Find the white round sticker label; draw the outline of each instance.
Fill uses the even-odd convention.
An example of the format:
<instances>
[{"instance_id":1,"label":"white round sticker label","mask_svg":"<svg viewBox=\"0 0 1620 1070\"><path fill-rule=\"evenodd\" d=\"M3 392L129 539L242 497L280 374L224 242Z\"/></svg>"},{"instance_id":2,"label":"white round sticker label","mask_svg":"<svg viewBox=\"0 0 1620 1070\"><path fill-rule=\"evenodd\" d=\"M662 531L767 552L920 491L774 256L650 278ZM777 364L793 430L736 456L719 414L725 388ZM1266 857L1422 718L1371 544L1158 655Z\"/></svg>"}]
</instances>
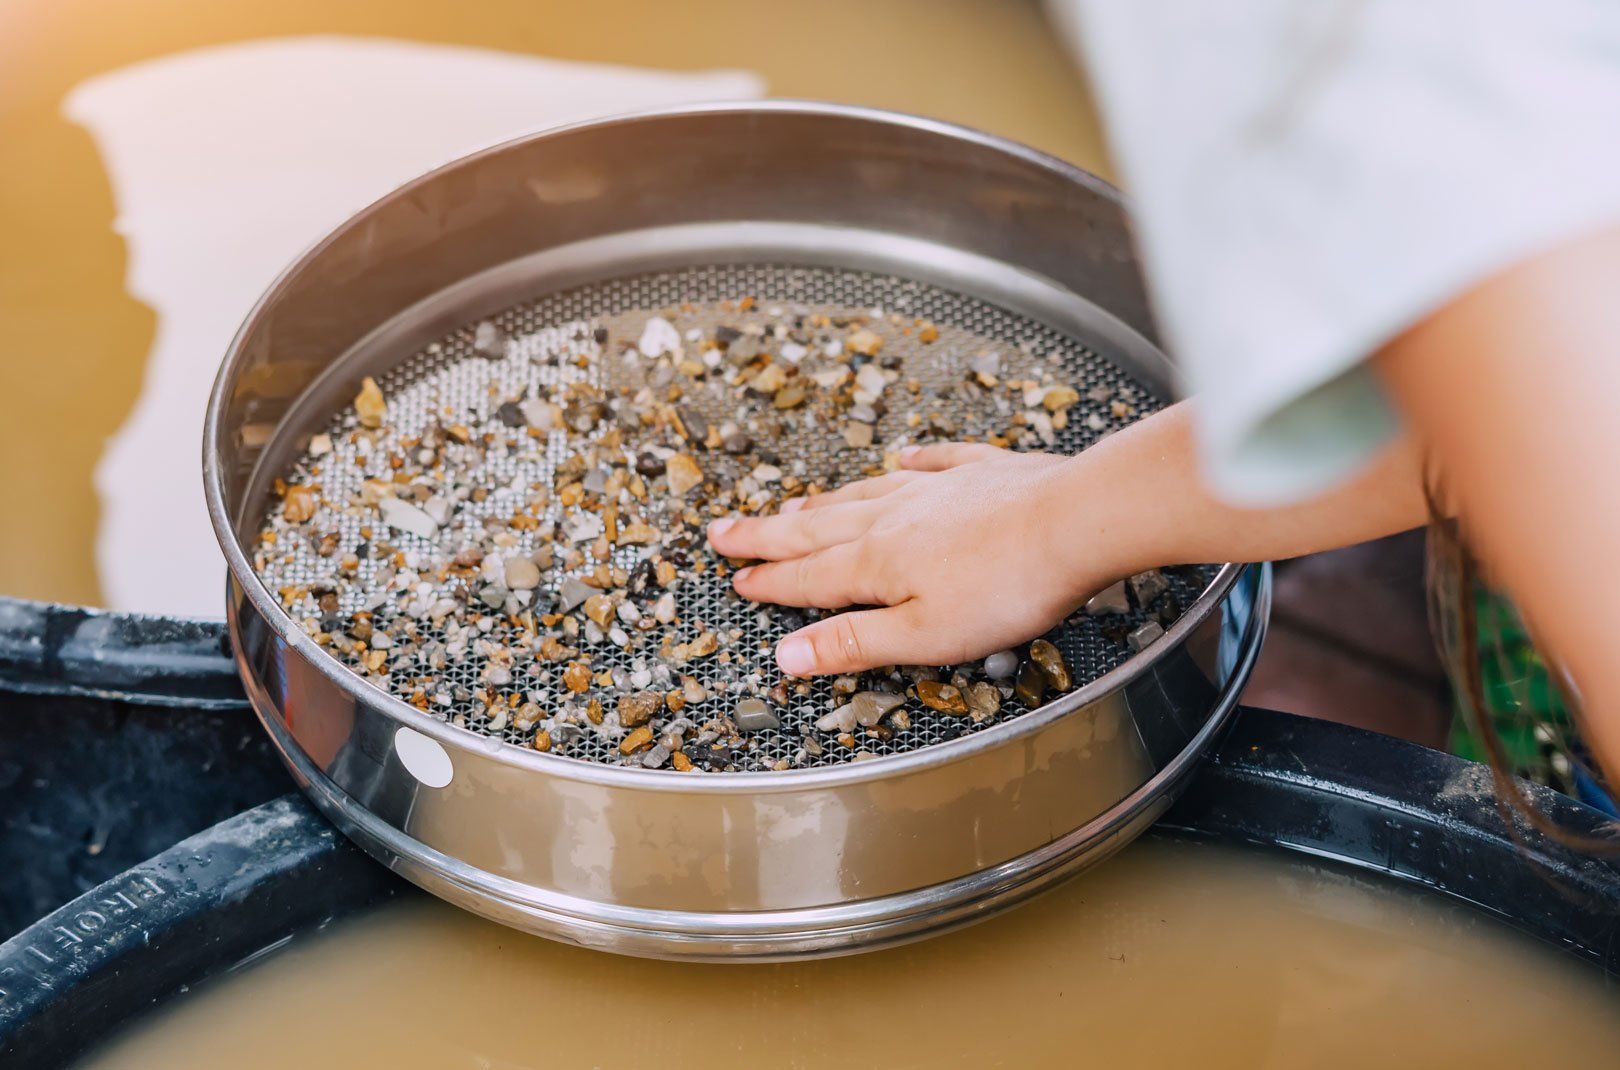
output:
<instances>
[{"instance_id":1,"label":"white round sticker label","mask_svg":"<svg viewBox=\"0 0 1620 1070\"><path fill-rule=\"evenodd\" d=\"M437 741L411 728L402 726L396 731L394 739L396 753L404 767L421 783L432 788L443 788L451 782L453 774L451 759L444 747Z\"/></svg>"}]
</instances>

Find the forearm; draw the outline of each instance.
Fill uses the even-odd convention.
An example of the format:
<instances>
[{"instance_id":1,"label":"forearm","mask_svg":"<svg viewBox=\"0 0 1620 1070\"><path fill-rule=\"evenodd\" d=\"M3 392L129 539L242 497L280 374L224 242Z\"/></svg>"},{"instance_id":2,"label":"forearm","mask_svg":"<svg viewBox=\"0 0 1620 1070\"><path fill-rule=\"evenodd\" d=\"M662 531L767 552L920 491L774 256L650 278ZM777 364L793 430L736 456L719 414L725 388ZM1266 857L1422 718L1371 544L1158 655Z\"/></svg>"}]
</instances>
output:
<instances>
[{"instance_id":1,"label":"forearm","mask_svg":"<svg viewBox=\"0 0 1620 1070\"><path fill-rule=\"evenodd\" d=\"M1106 552L1112 569L1122 574L1165 564L1283 559L1364 541L1422 525L1426 518L1420 462L1414 447L1403 439L1352 480L1306 502L1272 509L1249 509L1225 503L1206 490L1198 468L1190 402L1183 402L1117 433L1064 464L1061 527L1066 555Z\"/></svg>"}]
</instances>

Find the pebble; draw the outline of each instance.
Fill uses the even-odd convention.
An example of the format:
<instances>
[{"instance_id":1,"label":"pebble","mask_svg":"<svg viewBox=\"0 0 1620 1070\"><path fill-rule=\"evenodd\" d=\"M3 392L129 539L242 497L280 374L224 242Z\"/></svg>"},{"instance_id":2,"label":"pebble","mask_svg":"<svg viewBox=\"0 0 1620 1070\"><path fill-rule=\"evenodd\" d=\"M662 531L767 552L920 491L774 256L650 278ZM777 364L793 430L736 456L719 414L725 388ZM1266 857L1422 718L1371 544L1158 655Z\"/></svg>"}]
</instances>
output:
<instances>
[{"instance_id":1,"label":"pebble","mask_svg":"<svg viewBox=\"0 0 1620 1070\"><path fill-rule=\"evenodd\" d=\"M739 701L732 713L732 719L740 730L747 732L780 729L780 721L777 715L764 700L756 698L749 698Z\"/></svg>"},{"instance_id":2,"label":"pebble","mask_svg":"<svg viewBox=\"0 0 1620 1070\"><path fill-rule=\"evenodd\" d=\"M969 684L961 691L973 720L978 724L993 718L1000 711L1001 701L1000 691L992 684L981 681Z\"/></svg>"},{"instance_id":3,"label":"pebble","mask_svg":"<svg viewBox=\"0 0 1620 1070\"><path fill-rule=\"evenodd\" d=\"M558 426L557 410L551 405L537 398L530 398L519 403L519 408L528 426L541 430L551 430Z\"/></svg>"},{"instance_id":4,"label":"pebble","mask_svg":"<svg viewBox=\"0 0 1620 1070\"><path fill-rule=\"evenodd\" d=\"M656 358L667 353L678 353L681 349L681 339L678 330L666 319L660 316L653 316L646 322L636 347L645 357Z\"/></svg>"},{"instance_id":5,"label":"pebble","mask_svg":"<svg viewBox=\"0 0 1620 1070\"><path fill-rule=\"evenodd\" d=\"M512 556L505 559L504 566L504 576L507 587L513 590L532 590L539 586L542 577L540 570L534 562L524 556Z\"/></svg>"},{"instance_id":6,"label":"pebble","mask_svg":"<svg viewBox=\"0 0 1620 1070\"><path fill-rule=\"evenodd\" d=\"M1072 679L1067 665L1058 649L1048 641L1043 639L1034 641L1030 647L1030 658L1044 674L1049 685L1060 692L1066 692L1072 689Z\"/></svg>"},{"instance_id":7,"label":"pebble","mask_svg":"<svg viewBox=\"0 0 1620 1070\"><path fill-rule=\"evenodd\" d=\"M847 733L852 732L856 724L855 710L852 702L820 716L816 722L816 726L820 731L832 733Z\"/></svg>"},{"instance_id":8,"label":"pebble","mask_svg":"<svg viewBox=\"0 0 1620 1070\"><path fill-rule=\"evenodd\" d=\"M378 384L370 376L363 379L361 388L354 401L354 407L360 423L363 427L374 429L381 427L387 408L386 401Z\"/></svg>"},{"instance_id":9,"label":"pebble","mask_svg":"<svg viewBox=\"0 0 1620 1070\"><path fill-rule=\"evenodd\" d=\"M568 576L561 583L558 612L569 613L576 609L597 593L596 589L576 576Z\"/></svg>"},{"instance_id":10,"label":"pebble","mask_svg":"<svg viewBox=\"0 0 1620 1070\"><path fill-rule=\"evenodd\" d=\"M870 424L851 421L844 429L844 439L847 446L852 449L862 449L870 447L874 440L874 428Z\"/></svg>"},{"instance_id":11,"label":"pebble","mask_svg":"<svg viewBox=\"0 0 1620 1070\"><path fill-rule=\"evenodd\" d=\"M1140 652L1157 640L1164 634L1164 628L1156 621L1147 621L1128 634L1127 639L1127 644L1133 652Z\"/></svg>"},{"instance_id":12,"label":"pebble","mask_svg":"<svg viewBox=\"0 0 1620 1070\"><path fill-rule=\"evenodd\" d=\"M606 595L597 593L590 596L584 603L584 611L588 619L602 628L607 628L615 611L613 601Z\"/></svg>"},{"instance_id":13,"label":"pebble","mask_svg":"<svg viewBox=\"0 0 1620 1070\"><path fill-rule=\"evenodd\" d=\"M676 613L676 606L674 594L666 591L656 602L652 613L659 623L668 624L674 621Z\"/></svg>"},{"instance_id":14,"label":"pebble","mask_svg":"<svg viewBox=\"0 0 1620 1070\"><path fill-rule=\"evenodd\" d=\"M693 458L684 454L674 454L666 460L666 472L672 493L678 496L682 496L703 482L703 473Z\"/></svg>"},{"instance_id":15,"label":"pebble","mask_svg":"<svg viewBox=\"0 0 1620 1070\"><path fill-rule=\"evenodd\" d=\"M383 497L378 502L378 508L383 522L392 528L425 538L433 537L439 526L428 513L414 505L394 497Z\"/></svg>"},{"instance_id":16,"label":"pebble","mask_svg":"<svg viewBox=\"0 0 1620 1070\"><path fill-rule=\"evenodd\" d=\"M851 352L868 357L873 356L880 350L883 344L883 338L868 328L862 327L850 334L846 340L846 348Z\"/></svg>"},{"instance_id":17,"label":"pebble","mask_svg":"<svg viewBox=\"0 0 1620 1070\"><path fill-rule=\"evenodd\" d=\"M1126 589L1126 582L1122 580L1110 585L1090 598L1085 605L1085 612L1090 616L1107 615L1120 615L1129 613L1131 609Z\"/></svg>"},{"instance_id":18,"label":"pebble","mask_svg":"<svg viewBox=\"0 0 1620 1070\"><path fill-rule=\"evenodd\" d=\"M1019 660L1017 654L1011 650L1005 650L992 654L984 660L984 670L987 676L994 680L1004 680L1012 678L1017 671Z\"/></svg>"},{"instance_id":19,"label":"pebble","mask_svg":"<svg viewBox=\"0 0 1620 1070\"><path fill-rule=\"evenodd\" d=\"M319 503L319 494L315 487L307 485L294 485L287 488L283 501L283 517L291 523L301 523L313 518Z\"/></svg>"},{"instance_id":20,"label":"pebble","mask_svg":"<svg viewBox=\"0 0 1620 1070\"><path fill-rule=\"evenodd\" d=\"M509 401L499 406L496 414L499 421L505 426L511 428L524 427L528 422L522 407L519 403Z\"/></svg>"},{"instance_id":21,"label":"pebble","mask_svg":"<svg viewBox=\"0 0 1620 1070\"><path fill-rule=\"evenodd\" d=\"M905 700L903 695L886 692L865 691L855 694L846 708L852 709L855 723L865 727L872 727L877 725L885 715L903 704Z\"/></svg>"},{"instance_id":22,"label":"pebble","mask_svg":"<svg viewBox=\"0 0 1620 1070\"><path fill-rule=\"evenodd\" d=\"M663 707L663 695L652 691L636 691L620 697L618 705L618 713L621 726L632 728L646 724Z\"/></svg>"},{"instance_id":23,"label":"pebble","mask_svg":"<svg viewBox=\"0 0 1620 1070\"><path fill-rule=\"evenodd\" d=\"M621 740L618 748L622 755L631 755L638 751L651 746L654 738L654 732L648 727L643 725L634 729Z\"/></svg>"},{"instance_id":24,"label":"pebble","mask_svg":"<svg viewBox=\"0 0 1620 1070\"><path fill-rule=\"evenodd\" d=\"M1169 581L1159 569L1151 569L1130 577L1129 585L1139 607L1147 608L1165 592L1169 589Z\"/></svg>"},{"instance_id":25,"label":"pebble","mask_svg":"<svg viewBox=\"0 0 1620 1070\"><path fill-rule=\"evenodd\" d=\"M663 744L659 743L646 752L642 760L642 765L647 768L657 769L663 767L670 759L672 752L671 748Z\"/></svg>"},{"instance_id":26,"label":"pebble","mask_svg":"<svg viewBox=\"0 0 1620 1070\"><path fill-rule=\"evenodd\" d=\"M938 711L954 714L965 714L969 712L969 708L960 690L953 685L931 680L919 680L915 686L918 697L924 704Z\"/></svg>"},{"instance_id":27,"label":"pebble","mask_svg":"<svg viewBox=\"0 0 1620 1070\"><path fill-rule=\"evenodd\" d=\"M1016 697L1026 706L1032 709L1038 707L1041 703L1048 683L1045 673L1034 662L1026 661L1020 665L1014 686Z\"/></svg>"},{"instance_id":28,"label":"pebble","mask_svg":"<svg viewBox=\"0 0 1620 1070\"><path fill-rule=\"evenodd\" d=\"M476 325L474 332L473 349L480 356L490 359L500 359L505 356L507 340L507 335L491 321L482 321Z\"/></svg>"}]
</instances>

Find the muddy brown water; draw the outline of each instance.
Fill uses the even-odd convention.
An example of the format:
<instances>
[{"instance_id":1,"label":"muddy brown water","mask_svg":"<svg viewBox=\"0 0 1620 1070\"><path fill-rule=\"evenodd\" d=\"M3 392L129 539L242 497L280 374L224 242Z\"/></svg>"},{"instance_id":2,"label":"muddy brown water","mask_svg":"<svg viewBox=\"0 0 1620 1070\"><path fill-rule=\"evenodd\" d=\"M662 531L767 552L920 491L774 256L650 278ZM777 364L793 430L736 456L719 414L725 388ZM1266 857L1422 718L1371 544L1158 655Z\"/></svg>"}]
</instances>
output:
<instances>
[{"instance_id":1,"label":"muddy brown water","mask_svg":"<svg viewBox=\"0 0 1620 1070\"><path fill-rule=\"evenodd\" d=\"M394 903L310 937L157 1013L81 1065L80 1070L261 1070L387 1067L391 1070L508 1070L575 1067L758 1068L1187 1066L1249 1068L1613 1065L1620 1050L1620 991L1592 971L1470 910L1383 881L1257 851L1151 839L1127 849L1117 860L1000 919L944 937L880 953L802 964L730 966L649 962L584 951L517 934L421 896Z\"/></svg>"},{"instance_id":2,"label":"muddy brown water","mask_svg":"<svg viewBox=\"0 0 1620 1070\"><path fill-rule=\"evenodd\" d=\"M281 0L274 4L219 3L214 0L7 0L0 8L0 142L13 165L0 171L0 333L0 459L0 594L100 605L93 550L99 511L91 476L106 438L124 422L138 394L157 323L153 312L125 292L126 249L113 229L113 201L106 174L88 134L61 114L62 99L86 78L144 60L204 46L278 36L332 33L465 45L558 58L670 69L744 68L761 74L771 95L807 97L899 109L966 123L1031 143L1106 175L1097 122L1078 77L1033 0L772 0L766 19L757 0L484 0L472 5L416 0Z\"/></svg>"}]
</instances>

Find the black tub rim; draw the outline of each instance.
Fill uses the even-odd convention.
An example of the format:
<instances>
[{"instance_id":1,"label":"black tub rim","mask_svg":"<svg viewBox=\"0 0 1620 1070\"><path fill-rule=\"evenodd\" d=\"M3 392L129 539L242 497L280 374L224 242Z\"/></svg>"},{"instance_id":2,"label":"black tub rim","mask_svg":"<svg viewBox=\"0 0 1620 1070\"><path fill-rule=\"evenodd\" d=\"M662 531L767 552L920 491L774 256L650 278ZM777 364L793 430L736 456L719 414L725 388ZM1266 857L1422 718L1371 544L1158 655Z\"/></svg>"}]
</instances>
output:
<instances>
[{"instance_id":1,"label":"black tub rim","mask_svg":"<svg viewBox=\"0 0 1620 1070\"><path fill-rule=\"evenodd\" d=\"M1247 708L1158 828L1182 835L1289 851L1425 888L1473 908L1611 976L1620 976L1620 859L1583 854L1520 823L1504 824L1485 766L1374 733L1281 713ZM299 796L288 795L228 819L104 883L0 944L0 1062L9 1067L57 1067L109 1038L136 1016L207 977L230 971L299 934L370 906L408 886L350 844ZM1550 790L1527 784L1520 787L1561 827L1583 835L1613 833L1613 823L1600 812ZM91 1021L111 1023L99 1034L85 1027Z\"/></svg>"}]
</instances>

